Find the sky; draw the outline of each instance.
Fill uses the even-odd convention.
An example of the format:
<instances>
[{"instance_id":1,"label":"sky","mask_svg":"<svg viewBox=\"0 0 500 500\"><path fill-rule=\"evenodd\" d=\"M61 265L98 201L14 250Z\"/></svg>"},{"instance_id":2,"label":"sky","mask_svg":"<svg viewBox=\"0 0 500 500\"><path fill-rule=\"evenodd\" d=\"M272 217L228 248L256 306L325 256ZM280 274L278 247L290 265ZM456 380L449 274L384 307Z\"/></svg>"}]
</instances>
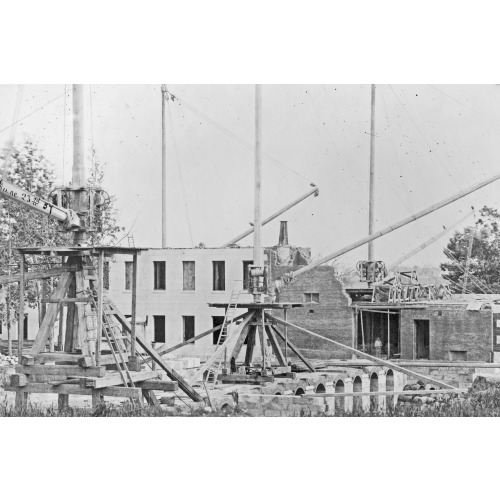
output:
<instances>
[{"instance_id":1,"label":"sky","mask_svg":"<svg viewBox=\"0 0 500 500\"><path fill-rule=\"evenodd\" d=\"M368 229L368 191L370 147L370 85L263 85L263 216L269 215L310 189L311 182L321 190L318 198L310 198L263 228L263 245L277 244L280 220L289 220L289 242L294 245L311 247L313 256L324 256L367 235ZM376 86L375 137L375 230L381 229L500 171L500 87L495 85L380 85ZM253 217L254 137L254 85L194 85L168 84L168 90L178 98L168 102L167 138L168 220L167 246L180 247L196 245L219 246L249 227ZM161 85L85 85L85 121L88 170L92 165L90 151L93 146L105 172L104 188L116 197L121 223L134 237L135 246L161 247ZM0 85L0 145L15 133L15 142L20 142L26 133L35 139L53 165L61 183L71 179L71 85L23 85L18 117L23 119L12 128L19 85ZM374 258L390 263L464 217L472 205L477 209L485 205L499 208L498 195L499 181L457 202L376 241ZM443 262L442 248L448 240L446 236L408 261L408 266ZM367 257L366 245L338 259L347 266ZM251 246L251 236L240 243ZM473 223L472 216L458 227Z\"/></svg>"}]
</instances>

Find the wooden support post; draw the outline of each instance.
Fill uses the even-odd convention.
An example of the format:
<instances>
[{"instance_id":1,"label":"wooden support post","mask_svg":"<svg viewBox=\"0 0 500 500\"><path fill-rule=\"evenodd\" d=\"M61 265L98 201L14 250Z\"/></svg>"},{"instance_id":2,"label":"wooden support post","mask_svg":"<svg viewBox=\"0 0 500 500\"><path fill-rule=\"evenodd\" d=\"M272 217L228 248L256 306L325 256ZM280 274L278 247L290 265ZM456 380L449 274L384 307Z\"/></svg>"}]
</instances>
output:
<instances>
[{"instance_id":1,"label":"wooden support post","mask_svg":"<svg viewBox=\"0 0 500 500\"><path fill-rule=\"evenodd\" d=\"M92 407L94 410L98 408L100 406L101 402L101 391L97 389L93 390L92 391Z\"/></svg>"},{"instance_id":2,"label":"wooden support post","mask_svg":"<svg viewBox=\"0 0 500 500\"><path fill-rule=\"evenodd\" d=\"M287 366L287 361L282 352L276 337L274 333L268 324L265 324L266 332L270 342L271 346L280 366Z\"/></svg>"},{"instance_id":3,"label":"wooden support post","mask_svg":"<svg viewBox=\"0 0 500 500\"><path fill-rule=\"evenodd\" d=\"M60 413L65 408L69 406L69 395L67 394L59 394L58 397L58 409Z\"/></svg>"},{"instance_id":4,"label":"wooden support post","mask_svg":"<svg viewBox=\"0 0 500 500\"><path fill-rule=\"evenodd\" d=\"M62 352L64 349L64 306L65 305L61 304L57 307L59 307L59 313L58 344L58 351Z\"/></svg>"},{"instance_id":5,"label":"wooden support post","mask_svg":"<svg viewBox=\"0 0 500 500\"><path fill-rule=\"evenodd\" d=\"M101 249L98 256L98 269L97 292L98 297L97 304L97 328L96 351L96 365L100 367L101 359L101 345L103 330L103 297L104 263L104 254Z\"/></svg>"},{"instance_id":6,"label":"wooden support post","mask_svg":"<svg viewBox=\"0 0 500 500\"><path fill-rule=\"evenodd\" d=\"M286 342L289 346L292 351L296 354L307 367L311 372L315 372L315 370L313 366L302 354L295 345L290 342L290 340L286 340ZM285 341L285 337L284 336L274 325L270 325L270 326L277 335L284 341Z\"/></svg>"},{"instance_id":7,"label":"wooden support post","mask_svg":"<svg viewBox=\"0 0 500 500\"><path fill-rule=\"evenodd\" d=\"M39 330L36 338L30 351L31 356L32 355L38 354L43 351L49 335L50 330L53 326L58 314L59 310L58 304L52 303L47 305L47 311ZM64 273L61 277L57 288L53 293L51 298L56 299L62 298L65 296L70 284L73 280L71 273Z\"/></svg>"},{"instance_id":8,"label":"wooden support post","mask_svg":"<svg viewBox=\"0 0 500 500\"><path fill-rule=\"evenodd\" d=\"M18 391L15 395L15 410L19 412L26 408L28 400L28 393Z\"/></svg>"},{"instance_id":9,"label":"wooden support post","mask_svg":"<svg viewBox=\"0 0 500 500\"><path fill-rule=\"evenodd\" d=\"M76 303L67 303L66 330L65 335L64 348L65 352L73 352L74 348L74 338L75 316L75 311ZM76 295L76 283L75 278L73 273L71 276L71 282L68 291L68 297L74 298Z\"/></svg>"},{"instance_id":10,"label":"wooden support post","mask_svg":"<svg viewBox=\"0 0 500 500\"><path fill-rule=\"evenodd\" d=\"M256 330L257 327L254 325L250 325L250 329L247 338L248 338L245 359L245 366L250 366L252 361L254 348L255 344Z\"/></svg>"},{"instance_id":11,"label":"wooden support post","mask_svg":"<svg viewBox=\"0 0 500 500\"><path fill-rule=\"evenodd\" d=\"M266 339L264 325L264 311L263 308L261 312L261 316L259 319L259 324L258 328L259 330L261 347L262 355L262 375L265 376L266 362Z\"/></svg>"},{"instance_id":12,"label":"wooden support post","mask_svg":"<svg viewBox=\"0 0 500 500\"><path fill-rule=\"evenodd\" d=\"M247 338L251 327L248 323L242 329L239 337L234 347L229 359L231 360L234 356L235 361L236 361Z\"/></svg>"},{"instance_id":13,"label":"wooden support post","mask_svg":"<svg viewBox=\"0 0 500 500\"><path fill-rule=\"evenodd\" d=\"M23 352L24 328L24 311L25 303L24 299L25 277L25 255L21 253L20 264L19 296L18 321L18 359L21 359Z\"/></svg>"},{"instance_id":14,"label":"wooden support post","mask_svg":"<svg viewBox=\"0 0 500 500\"><path fill-rule=\"evenodd\" d=\"M132 293L131 316L131 356L136 356L136 320L137 298L137 276L138 256L136 251L133 256L133 260L132 283Z\"/></svg>"},{"instance_id":15,"label":"wooden support post","mask_svg":"<svg viewBox=\"0 0 500 500\"><path fill-rule=\"evenodd\" d=\"M288 329L285 325L284 331L285 337L285 356L286 364L288 364ZM283 311L284 315L284 320L287 321L287 311L286 307Z\"/></svg>"},{"instance_id":16,"label":"wooden support post","mask_svg":"<svg viewBox=\"0 0 500 500\"><path fill-rule=\"evenodd\" d=\"M388 323L387 338L387 359L390 359L390 315L388 310L387 319Z\"/></svg>"}]
</instances>

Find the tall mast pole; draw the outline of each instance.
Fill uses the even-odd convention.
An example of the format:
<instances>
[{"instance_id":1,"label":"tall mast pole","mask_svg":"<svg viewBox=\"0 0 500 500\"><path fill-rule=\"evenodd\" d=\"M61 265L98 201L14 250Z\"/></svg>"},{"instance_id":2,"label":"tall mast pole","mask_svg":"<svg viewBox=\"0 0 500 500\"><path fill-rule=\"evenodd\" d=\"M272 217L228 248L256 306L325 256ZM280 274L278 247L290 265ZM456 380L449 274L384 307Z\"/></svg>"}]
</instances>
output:
<instances>
[{"instance_id":1,"label":"tall mast pole","mask_svg":"<svg viewBox=\"0 0 500 500\"><path fill-rule=\"evenodd\" d=\"M369 190L369 235L373 234L374 211L375 163L375 108L376 84L371 84L371 117L370 140L370 167ZM368 245L368 260L373 261L373 240Z\"/></svg>"},{"instance_id":2,"label":"tall mast pole","mask_svg":"<svg viewBox=\"0 0 500 500\"><path fill-rule=\"evenodd\" d=\"M84 100L83 85L79 84L72 85L73 111L73 157L72 180L72 188L77 189L84 188L86 182L85 159L85 143L84 120ZM81 198L86 194L82 191L75 191L75 211L77 213L83 209L84 200ZM81 231L74 232L74 245L82 245L86 239L86 233Z\"/></svg>"},{"instance_id":3,"label":"tall mast pole","mask_svg":"<svg viewBox=\"0 0 500 500\"><path fill-rule=\"evenodd\" d=\"M258 83L255 87L255 170L254 213L254 238L253 261L253 265L257 267L261 267L261 228L262 224L261 217L261 203L262 199L261 190L261 178L262 156L262 88Z\"/></svg>"},{"instance_id":4,"label":"tall mast pole","mask_svg":"<svg viewBox=\"0 0 500 500\"><path fill-rule=\"evenodd\" d=\"M167 164L166 157L166 133L167 109L168 91L166 85L161 85L162 105L162 248L167 248L167 188L166 165Z\"/></svg>"}]
</instances>

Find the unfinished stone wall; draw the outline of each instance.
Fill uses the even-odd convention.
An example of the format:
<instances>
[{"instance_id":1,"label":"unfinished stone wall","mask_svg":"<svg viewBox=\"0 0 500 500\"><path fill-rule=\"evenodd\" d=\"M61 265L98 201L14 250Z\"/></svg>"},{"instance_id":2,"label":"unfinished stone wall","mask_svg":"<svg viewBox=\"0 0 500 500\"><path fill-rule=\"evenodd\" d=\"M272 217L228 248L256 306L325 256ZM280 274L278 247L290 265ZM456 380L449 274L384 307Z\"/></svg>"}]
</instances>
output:
<instances>
[{"instance_id":1,"label":"unfinished stone wall","mask_svg":"<svg viewBox=\"0 0 500 500\"><path fill-rule=\"evenodd\" d=\"M287 319L291 322L319 334L350 346L352 345L353 327L353 314L349 306L350 299L343 290L343 286L335 276L333 266L321 266L300 276L290 284L284 286L277 297L277 301L284 302L305 302L305 294L314 293L319 293L319 303L309 306L288 311ZM350 355L346 351L340 350L331 344L295 330L289 329L289 337L292 342L303 351L306 356L313 358L326 358L349 359ZM278 266L269 258L270 266L271 282L289 272L299 269L301 266Z\"/></svg>"},{"instance_id":2,"label":"unfinished stone wall","mask_svg":"<svg viewBox=\"0 0 500 500\"><path fill-rule=\"evenodd\" d=\"M441 306L435 305L425 309L401 310L401 333L402 359L415 359L415 332L414 321L420 319L429 320L430 330L430 360L452 360L453 353L465 351L466 361L491 361L492 339L492 319L491 310L467 311L465 305L451 305Z\"/></svg>"},{"instance_id":3,"label":"unfinished stone wall","mask_svg":"<svg viewBox=\"0 0 500 500\"><path fill-rule=\"evenodd\" d=\"M239 407L247 414L253 416L278 417L329 416L351 412L357 408L364 411L375 410L383 411L387 406L397 404L397 397L381 395L377 396L355 396L356 392L366 392L401 391L406 383L406 376L400 373L378 367L368 367L362 370L357 369L347 370L342 373L318 373L304 374L298 379L283 379L275 383L253 388L241 388L238 392ZM233 405L229 395L217 396L213 394L212 398L217 409L222 409L226 404L228 408ZM341 397L333 396L340 393L346 395ZM308 397L316 394L322 397Z\"/></svg>"}]
</instances>

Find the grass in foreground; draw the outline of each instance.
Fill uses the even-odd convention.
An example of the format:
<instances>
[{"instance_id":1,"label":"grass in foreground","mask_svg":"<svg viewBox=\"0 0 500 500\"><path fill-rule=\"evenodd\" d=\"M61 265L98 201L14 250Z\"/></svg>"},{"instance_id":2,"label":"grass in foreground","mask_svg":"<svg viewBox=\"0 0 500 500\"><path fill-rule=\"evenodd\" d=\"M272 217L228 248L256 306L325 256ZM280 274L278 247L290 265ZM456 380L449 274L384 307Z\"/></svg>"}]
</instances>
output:
<instances>
[{"instance_id":1,"label":"grass in foreground","mask_svg":"<svg viewBox=\"0 0 500 500\"><path fill-rule=\"evenodd\" d=\"M390 408L383 413L378 411L347 413L337 416L352 417L488 417L500 417L500 384L489 383L482 379L478 379L468 392L442 403L438 406L419 406L415 404L399 405L394 409ZM103 403L97 409L73 407L68 407L60 412L56 407L45 408L40 405L28 404L26 408L18 411L5 400L0 403L0 417L159 417L172 416L171 413L166 414L162 408L146 407L141 408L129 403L117 405ZM232 413L217 411L209 413L199 410L192 410L189 414L181 413L177 416L208 417L237 416L246 416L244 409L237 409Z\"/></svg>"}]
</instances>

